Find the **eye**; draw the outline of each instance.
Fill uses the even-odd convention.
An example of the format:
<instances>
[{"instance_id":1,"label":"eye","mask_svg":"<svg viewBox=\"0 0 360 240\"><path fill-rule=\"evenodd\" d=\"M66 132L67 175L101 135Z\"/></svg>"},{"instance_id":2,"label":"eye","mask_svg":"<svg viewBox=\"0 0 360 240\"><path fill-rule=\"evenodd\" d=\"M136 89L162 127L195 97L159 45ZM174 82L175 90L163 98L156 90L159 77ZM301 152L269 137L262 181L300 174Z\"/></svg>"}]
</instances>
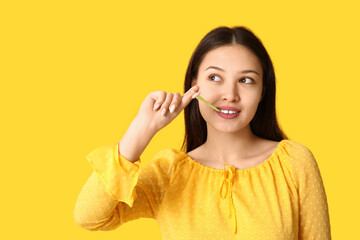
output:
<instances>
[{"instance_id":1,"label":"eye","mask_svg":"<svg viewBox=\"0 0 360 240\"><path fill-rule=\"evenodd\" d=\"M246 77L243 78L242 79L241 77L240 82L245 83L247 83L248 84L253 82L253 79Z\"/></svg>"},{"instance_id":2,"label":"eye","mask_svg":"<svg viewBox=\"0 0 360 240\"><path fill-rule=\"evenodd\" d=\"M214 81L217 82L215 79L217 77L220 81L220 78L216 75L210 75L209 78Z\"/></svg>"}]
</instances>

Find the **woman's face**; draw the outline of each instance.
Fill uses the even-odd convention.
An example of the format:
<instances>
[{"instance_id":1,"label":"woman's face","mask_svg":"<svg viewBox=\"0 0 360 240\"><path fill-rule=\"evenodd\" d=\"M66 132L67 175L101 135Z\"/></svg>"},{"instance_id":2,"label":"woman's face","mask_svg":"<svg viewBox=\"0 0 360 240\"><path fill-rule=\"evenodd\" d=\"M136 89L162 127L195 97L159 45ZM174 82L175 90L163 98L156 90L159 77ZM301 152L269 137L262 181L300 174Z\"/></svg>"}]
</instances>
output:
<instances>
[{"instance_id":1,"label":"woman's face","mask_svg":"<svg viewBox=\"0 0 360 240\"><path fill-rule=\"evenodd\" d=\"M203 59L199 67L197 79L193 81L193 85L198 85L200 88L200 95L210 103L220 109L231 109L239 113L234 114L228 113L218 113L203 102L198 100L201 115L207 123L208 127L212 127L223 132L236 132L248 126L255 114L259 103L261 99L263 82L262 83L263 74L261 64L257 56L244 46L237 44L232 45L224 45L216 48L208 52Z\"/></svg>"}]
</instances>

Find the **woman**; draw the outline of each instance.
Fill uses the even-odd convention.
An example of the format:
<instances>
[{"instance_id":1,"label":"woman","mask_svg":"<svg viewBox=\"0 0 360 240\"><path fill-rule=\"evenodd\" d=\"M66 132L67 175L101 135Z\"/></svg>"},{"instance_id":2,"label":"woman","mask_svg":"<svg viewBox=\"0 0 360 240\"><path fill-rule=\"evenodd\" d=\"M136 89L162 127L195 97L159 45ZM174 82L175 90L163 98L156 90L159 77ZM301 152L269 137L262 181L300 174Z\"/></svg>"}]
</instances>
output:
<instances>
[{"instance_id":1,"label":"woman","mask_svg":"<svg viewBox=\"0 0 360 240\"><path fill-rule=\"evenodd\" d=\"M219 27L208 33L201 41L192 55L185 78L185 95L160 91L150 93L143 102L138 113L119 143L102 146L92 151L87 157L94 171L79 194L74 211L74 217L77 224L89 230L111 230L128 221L142 217L153 218L158 221L165 239L272 239L276 240L309 239L331 239L327 198L318 166L312 152L303 145L287 138L278 125L275 110L275 76L272 63L260 40L249 29L242 27ZM141 166L140 156L154 135L173 120L184 108L186 132L182 150L164 149L157 154L148 165ZM221 111L217 111L197 99L200 93L202 97Z\"/></svg>"}]
</instances>

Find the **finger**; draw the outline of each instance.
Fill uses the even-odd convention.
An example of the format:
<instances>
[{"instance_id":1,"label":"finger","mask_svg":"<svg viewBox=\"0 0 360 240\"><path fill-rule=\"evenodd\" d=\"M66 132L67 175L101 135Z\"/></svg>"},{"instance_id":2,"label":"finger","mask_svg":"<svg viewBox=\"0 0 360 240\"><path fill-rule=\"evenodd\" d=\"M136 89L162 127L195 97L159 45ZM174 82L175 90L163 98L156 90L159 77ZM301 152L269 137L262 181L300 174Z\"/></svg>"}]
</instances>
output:
<instances>
[{"instance_id":1,"label":"finger","mask_svg":"<svg viewBox=\"0 0 360 240\"><path fill-rule=\"evenodd\" d=\"M164 91L157 91L155 92L154 93L153 97L155 100L154 106L153 110L157 110L162 105L166 98L166 92Z\"/></svg>"},{"instance_id":2,"label":"finger","mask_svg":"<svg viewBox=\"0 0 360 240\"><path fill-rule=\"evenodd\" d=\"M168 109L173 98L173 94L171 93L167 93L166 96L166 98L161 107L161 115L164 116L166 115L167 109Z\"/></svg>"},{"instance_id":3,"label":"finger","mask_svg":"<svg viewBox=\"0 0 360 240\"><path fill-rule=\"evenodd\" d=\"M190 95L192 96L193 95L197 92L199 91L199 85L198 87L197 85L192 87L185 93L184 93L183 97Z\"/></svg>"},{"instance_id":4,"label":"finger","mask_svg":"<svg viewBox=\"0 0 360 240\"><path fill-rule=\"evenodd\" d=\"M183 110L193 99L194 98L198 95L199 95L200 91L199 87L197 86L195 86L191 88L182 96L182 100L180 105L180 109Z\"/></svg>"},{"instance_id":5,"label":"finger","mask_svg":"<svg viewBox=\"0 0 360 240\"><path fill-rule=\"evenodd\" d=\"M173 98L169 108L170 113L173 113L177 107L178 107L181 102L181 95L177 92L176 91L173 95Z\"/></svg>"}]
</instances>

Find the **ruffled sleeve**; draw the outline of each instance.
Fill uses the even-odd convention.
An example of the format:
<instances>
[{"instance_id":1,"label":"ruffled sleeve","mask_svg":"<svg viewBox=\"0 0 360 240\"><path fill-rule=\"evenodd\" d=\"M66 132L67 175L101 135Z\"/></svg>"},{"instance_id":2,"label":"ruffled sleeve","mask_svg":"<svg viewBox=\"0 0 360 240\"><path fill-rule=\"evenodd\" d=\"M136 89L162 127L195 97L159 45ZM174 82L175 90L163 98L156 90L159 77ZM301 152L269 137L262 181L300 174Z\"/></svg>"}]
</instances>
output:
<instances>
[{"instance_id":1,"label":"ruffled sleeve","mask_svg":"<svg viewBox=\"0 0 360 240\"><path fill-rule=\"evenodd\" d=\"M134 200L137 196L135 189L141 170L141 162L140 158L133 162L130 161L121 155L119 154L118 143L113 145L108 145L102 146L94 150L89 154L87 155L87 159L91 166L95 171L106 186L106 190L112 197L118 201L124 202L130 207L132 207Z\"/></svg>"},{"instance_id":2,"label":"ruffled sleeve","mask_svg":"<svg viewBox=\"0 0 360 240\"><path fill-rule=\"evenodd\" d=\"M111 230L116 228L126 222L135 219L143 217L148 218L156 218L163 197L168 187L174 160L173 156L162 154L162 151L154 157L150 163L142 166L140 158L136 162L131 162L119 154L118 143L101 146L97 148L87 155L87 159L94 171L82 189L75 204L74 215L75 222L80 226L89 230Z\"/></svg>"},{"instance_id":3,"label":"ruffled sleeve","mask_svg":"<svg viewBox=\"0 0 360 240\"><path fill-rule=\"evenodd\" d=\"M307 240L314 239L331 240L331 232L328 207L327 198L323 182L319 168L314 156L310 150L305 146L289 139L285 147L289 154L292 174L294 183L297 189L299 198L299 207L300 211L299 218L299 240Z\"/></svg>"}]
</instances>

